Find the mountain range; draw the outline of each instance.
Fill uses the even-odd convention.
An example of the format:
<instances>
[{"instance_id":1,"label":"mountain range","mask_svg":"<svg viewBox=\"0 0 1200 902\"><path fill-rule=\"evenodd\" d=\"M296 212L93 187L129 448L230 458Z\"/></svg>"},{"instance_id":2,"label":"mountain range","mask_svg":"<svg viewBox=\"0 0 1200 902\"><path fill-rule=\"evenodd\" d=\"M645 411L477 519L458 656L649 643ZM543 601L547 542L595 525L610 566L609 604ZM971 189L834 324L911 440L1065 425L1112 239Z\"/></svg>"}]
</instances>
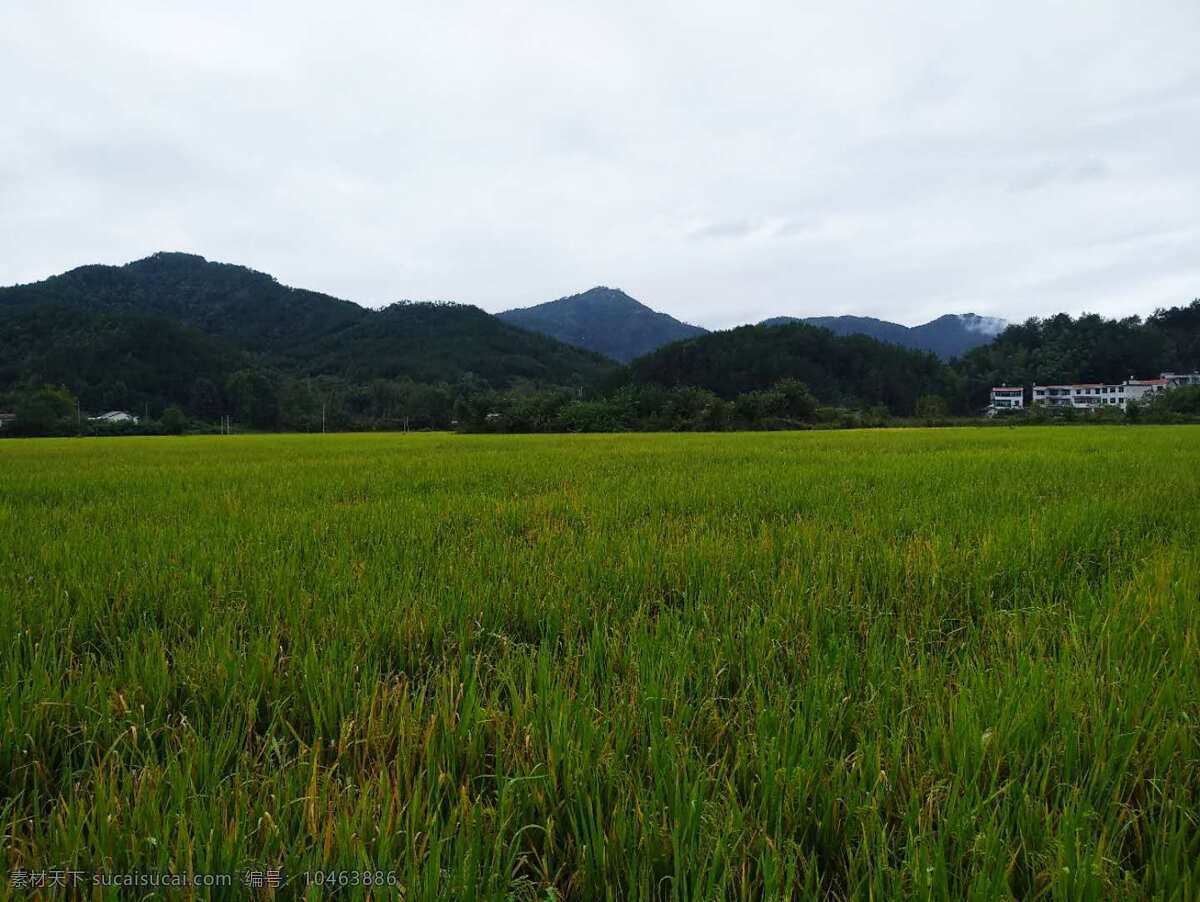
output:
<instances>
[{"instance_id":1,"label":"mountain range","mask_svg":"<svg viewBox=\"0 0 1200 902\"><path fill-rule=\"evenodd\" d=\"M188 397L197 379L220 385L238 370L261 369L291 378L330 377L361 384L377 379L450 384L466 379L498 390L525 383L579 387L598 384L618 368L667 346L708 336L710 331L654 310L616 288L602 287L534 306L491 315L476 307L462 304L402 302L377 310L317 292L285 286L266 273L189 254L161 252L122 266L86 265L36 283L0 288L0 388L37 383L67 384L89 406L152 404L157 406ZM865 317L820 317L802 321L842 335L863 334L907 348L932 351L946 359L989 340L1002 322L969 315L944 317L914 328ZM764 329L797 320L780 316L760 324Z\"/></svg>"},{"instance_id":2,"label":"mountain range","mask_svg":"<svg viewBox=\"0 0 1200 902\"><path fill-rule=\"evenodd\" d=\"M234 372L251 366L292 377L329 376L357 382L379 379L453 383L468 378L493 388L508 388L522 380L553 385L591 384L617 368L615 363L599 355L511 325L474 306L443 303L399 303L377 310L323 294L284 286L268 275L244 267L213 262L192 254L161 253L121 266L87 265L37 283L0 288L0 388L41 383L68 385L88 406L158 406L187 399L191 384L202 379L220 386Z\"/></svg>"},{"instance_id":3,"label":"mountain range","mask_svg":"<svg viewBox=\"0 0 1200 902\"><path fill-rule=\"evenodd\" d=\"M540 394L598 397L636 385L707 390L731 402L787 380L805 381L819 402L834 405L881 405L908 416L921 395L941 395L958 410L982 407L990 385L1116 378L1200 366L1200 303L1157 311L1143 322L1060 315L1012 326L975 314L946 315L914 328L865 317L776 318L714 333L655 311L616 288L601 287L539 305L495 315L465 304L401 302L376 310L318 292L288 287L265 273L184 253L160 253L122 266L87 265L39 282L0 288L0 407L10 408L45 385L64 386L84 410L118 409L160 411L172 404L209 423L226 412L258 428L294 428L317 422L331 397L348 416L382 429L421 408L426 426L444 428L465 398L486 406L497 391L535 400Z\"/></svg>"},{"instance_id":4,"label":"mountain range","mask_svg":"<svg viewBox=\"0 0 1200 902\"><path fill-rule=\"evenodd\" d=\"M507 310L496 315L503 321L547 335L565 343L596 352L620 363L626 363L674 342L709 334L709 330L679 320L646 306L619 289L596 287L586 292L525 308ZM927 323L912 327L869 317L831 316L800 318L781 315L764 320L758 324L767 327L796 323L826 328L838 335L863 335L911 349L931 352L945 360L959 357L973 348L989 342L1007 326L1004 320L970 314L947 314Z\"/></svg>"},{"instance_id":5,"label":"mountain range","mask_svg":"<svg viewBox=\"0 0 1200 902\"><path fill-rule=\"evenodd\" d=\"M869 317L847 316L831 316L800 318L781 316L763 320L759 325L774 326L800 322L828 329L838 335L865 335L910 349L929 351L946 360L960 357L973 348L989 343L1007 326L1005 320L968 313L943 315L929 322L913 327Z\"/></svg>"}]
</instances>

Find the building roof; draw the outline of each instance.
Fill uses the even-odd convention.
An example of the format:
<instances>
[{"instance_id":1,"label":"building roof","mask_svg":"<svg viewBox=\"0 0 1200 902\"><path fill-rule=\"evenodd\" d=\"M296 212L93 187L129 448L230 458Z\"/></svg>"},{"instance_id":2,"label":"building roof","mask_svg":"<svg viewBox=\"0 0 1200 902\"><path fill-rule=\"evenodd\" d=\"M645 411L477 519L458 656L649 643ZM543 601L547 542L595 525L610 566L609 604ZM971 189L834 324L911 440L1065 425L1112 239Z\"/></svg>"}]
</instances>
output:
<instances>
[{"instance_id":1,"label":"building roof","mask_svg":"<svg viewBox=\"0 0 1200 902\"><path fill-rule=\"evenodd\" d=\"M1129 380L1127 384L1132 385L1153 385L1166 384L1170 381L1165 378L1155 378L1157 379L1135 380Z\"/></svg>"},{"instance_id":2,"label":"building roof","mask_svg":"<svg viewBox=\"0 0 1200 902\"><path fill-rule=\"evenodd\" d=\"M994 387L991 389L993 392L1000 391L1024 391L1023 387L1019 386L1002 386L998 387Z\"/></svg>"}]
</instances>

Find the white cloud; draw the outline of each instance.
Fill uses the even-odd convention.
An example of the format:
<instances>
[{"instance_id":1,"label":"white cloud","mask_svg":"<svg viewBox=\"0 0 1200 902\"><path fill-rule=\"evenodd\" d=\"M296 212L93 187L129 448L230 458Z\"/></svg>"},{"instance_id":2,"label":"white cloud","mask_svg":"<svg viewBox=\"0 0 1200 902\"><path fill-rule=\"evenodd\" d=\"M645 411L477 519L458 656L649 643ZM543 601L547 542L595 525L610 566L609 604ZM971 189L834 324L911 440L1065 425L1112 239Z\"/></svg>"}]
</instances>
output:
<instances>
[{"instance_id":1,"label":"white cloud","mask_svg":"<svg viewBox=\"0 0 1200 902\"><path fill-rule=\"evenodd\" d=\"M188 250L273 273L283 281L378 305L400 297L458 299L498 311L612 283L688 321L717 327L777 314L857 313L912 323L966 309L1013 320L1060 310L1141 313L1200 295L1194 222L1200 199L1200 8L1191 0L1066 2L784 3L537 4L308 2L210 3L76 0L0 7L0 82L6 85L5 129L0 132L0 283L32 280L87 262L125 262L159 249Z\"/></svg>"}]
</instances>

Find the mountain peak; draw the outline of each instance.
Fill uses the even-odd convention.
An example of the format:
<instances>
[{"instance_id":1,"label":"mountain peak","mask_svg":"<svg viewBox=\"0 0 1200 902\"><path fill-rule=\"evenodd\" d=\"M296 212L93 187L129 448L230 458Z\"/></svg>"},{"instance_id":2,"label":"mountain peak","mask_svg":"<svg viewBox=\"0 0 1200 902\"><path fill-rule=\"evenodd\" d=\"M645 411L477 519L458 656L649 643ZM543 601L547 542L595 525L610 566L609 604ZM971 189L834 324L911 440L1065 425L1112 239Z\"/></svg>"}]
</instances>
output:
<instances>
[{"instance_id":1,"label":"mountain peak","mask_svg":"<svg viewBox=\"0 0 1200 902\"><path fill-rule=\"evenodd\" d=\"M125 264L129 267L135 267L152 264L175 263L187 263L193 265L201 265L209 262L206 258L198 254L180 251L156 251L148 256Z\"/></svg>"},{"instance_id":2,"label":"mountain peak","mask_svg":"<svg viewBox=\"0 0 1200 902\"><path fill-rule=\"evenodd\" d=\"M614 288L606 286L597 286L578 294L565 297L536 306L544 307L550 304L565 302L618 305L628 307L634 307L648 310L652 309L635 299L619 288Z\"/></svg>"},{"instance_id":3,"label":"mountain peak","mask_svg":"<svg viewBox=\"0 0 1200 902\"><path fill-rule=\"evenodd\" d=\"M219 273L227 277L248 279L278 283L274 276L241 265L211 261L200 255L188 252L170 251L158 251L144 258L126 264L119 269L141 275L172 276L190 276L201 272L215 275Z\"/></svg>"},{"instance_id":4,"label":"mountain peak","mask_svg":"<svg viewBox=\"0 0 1200 902\"><path fill-rule=\"evenodd\" d=\"M997 317L983 316L973 313L953 314L965 327L971 331L990 336L996 336L1005 329L1008 324L1006 320Z\"/></svg>"},{"instance_id":5,"label":"mountain peak","mask_svg":"<svg viewBox=\"0 0 1200 902\"><path fill-rule=\"evenodd\" d=\"M569 344L597 352L617 361L626 362L668 343L705 334L707 330L680 321L666 314L654 310L619 289L606 286L597 286L583 292L526 308L509 310L498 314L499 318L521 328L545 334Z\"/></svg>"}]
</instances>

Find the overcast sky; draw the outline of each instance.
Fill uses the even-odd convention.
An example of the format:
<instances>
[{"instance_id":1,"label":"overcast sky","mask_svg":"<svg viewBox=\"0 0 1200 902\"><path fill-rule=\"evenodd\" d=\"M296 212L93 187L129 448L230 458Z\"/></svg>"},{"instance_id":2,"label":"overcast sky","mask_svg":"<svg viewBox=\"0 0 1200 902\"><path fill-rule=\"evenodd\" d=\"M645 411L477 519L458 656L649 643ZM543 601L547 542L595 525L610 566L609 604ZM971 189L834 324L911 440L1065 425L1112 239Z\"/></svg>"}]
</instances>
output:
<instances>
[{"instance_id":1,"label":"overcast sky","mask_svg":"<svg viewBox=\"0 0 1200 902\"><path fill-rule=\"evenodd\" d=\"M0 285L34 280L89 262L123 263L158 250L183 250L269 272L283 281L375 306L402 298L460 300L497 312L608 284L685 320L716 328L776 315L861 314L915 324L942 313L968 311L1014 319L1066 310L1139 315L1200 296L1200 4L1197 0L861 2L424 2L420 3L5 0L0 6Z\"/></svg>"}]
</instances>

